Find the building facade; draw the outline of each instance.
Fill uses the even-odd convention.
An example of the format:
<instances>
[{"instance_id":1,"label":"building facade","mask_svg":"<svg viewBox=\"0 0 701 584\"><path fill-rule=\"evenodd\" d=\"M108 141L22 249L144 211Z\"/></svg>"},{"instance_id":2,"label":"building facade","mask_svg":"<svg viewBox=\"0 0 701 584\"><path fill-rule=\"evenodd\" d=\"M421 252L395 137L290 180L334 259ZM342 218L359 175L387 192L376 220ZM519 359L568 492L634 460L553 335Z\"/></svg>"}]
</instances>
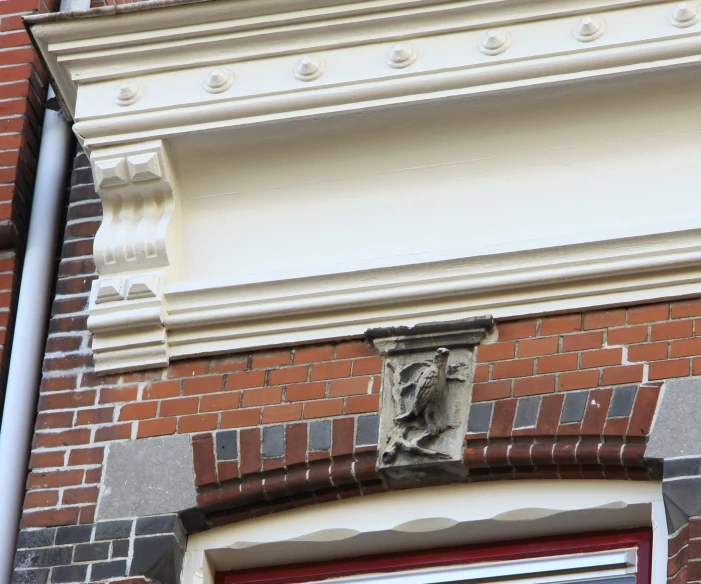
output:
<instances>
[{"instance_id":1,"label":"building facade","mask_svg":"<svg viewBox=\"0 0 701 584\"><path fill-rule=\"evenodd\" d=\"M701 115L697 102L701 6L691 3L625 1L471 1L223 1L134 3L28 16L25 21L77 141L13 568L11 582L153 582L168 583L470 581L689 583L701 581L701 380L700 206L693 195ZM44 66L36 64L38 95Z\"/></svg>"}]
</instances>

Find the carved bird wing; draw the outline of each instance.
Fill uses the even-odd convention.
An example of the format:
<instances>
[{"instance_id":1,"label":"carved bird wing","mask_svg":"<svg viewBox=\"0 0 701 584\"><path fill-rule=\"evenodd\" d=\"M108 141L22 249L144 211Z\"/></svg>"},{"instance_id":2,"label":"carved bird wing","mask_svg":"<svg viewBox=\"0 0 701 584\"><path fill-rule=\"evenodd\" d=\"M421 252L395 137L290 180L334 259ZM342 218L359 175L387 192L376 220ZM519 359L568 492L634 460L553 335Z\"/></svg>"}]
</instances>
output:
<instances>
[{"instance_id":1,"label":"carved bird wing","mask_svg":"<svg viewBox=\"0 0 701 584\"><path fill-rule=\"evenodd\" d=\"M412 408L412 412L418 416L434 398L436 392L438 388L439 377L437 365L430 365L422 374L417 383L416 399Z\"/></svg>"},{"instance_id":2,"label":"carved bird wing","mask_svg":"<svg viewBox=\"0 0 701 584\"><path fill-rule=\"evenodd\" d=\"M415 362L408 365L401 369L395 376L395 383L394 387L395 395L403 397L415 389L417 383L420 378L420 374L422 370L431 365L431 361L425 361L421 362Z\"/></svg>"}]
</instances>

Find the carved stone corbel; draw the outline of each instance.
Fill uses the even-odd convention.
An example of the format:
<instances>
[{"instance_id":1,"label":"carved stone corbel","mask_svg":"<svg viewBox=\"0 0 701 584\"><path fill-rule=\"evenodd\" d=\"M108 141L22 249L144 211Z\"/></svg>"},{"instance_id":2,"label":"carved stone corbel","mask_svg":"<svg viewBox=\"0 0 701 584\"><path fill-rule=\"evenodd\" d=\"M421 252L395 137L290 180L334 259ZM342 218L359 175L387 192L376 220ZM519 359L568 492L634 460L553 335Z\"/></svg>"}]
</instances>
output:
<instances>
[{"instance_id":1,"label":"carved stone corbel","mask_svg":"<svg viewBox=\"0 0 701 584\"><path fill-rule=\"evenodd\" d=\"M158 140L123 147L92 151L91 158L95 186L103 205L103 220L94 240L94 256L99 277L92 286L88 327L93 334L93 348L96 372L115 372L130 369L163 366L168 364L166 329L164 324L163 288L177 258L179 204L173 171L163 142Z\"/></svg>"},{"instance_id":2,"label":"carved stone corbel","mask_svg":"<svg viewBox=\"0 0 701 584\"><path fill-rule=\"evenodd\" d=\"M492 317L480 317L444 323L429 323L408 327L372 329L366 332L366 337L384 357L380 412L380 429L377 467L388 479L401 485L442 483L462 478L466 473L463 462L463 445L471 399L474 368L474 349L494 325Z\"/></svg>"}]
</instances>

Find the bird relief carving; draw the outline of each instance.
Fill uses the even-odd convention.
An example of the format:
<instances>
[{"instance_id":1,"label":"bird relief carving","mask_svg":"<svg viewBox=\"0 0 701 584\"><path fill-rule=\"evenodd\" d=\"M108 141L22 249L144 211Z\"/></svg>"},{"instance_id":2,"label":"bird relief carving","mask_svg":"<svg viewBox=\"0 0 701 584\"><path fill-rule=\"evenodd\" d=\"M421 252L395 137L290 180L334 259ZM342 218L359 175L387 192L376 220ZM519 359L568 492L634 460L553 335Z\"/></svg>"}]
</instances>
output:
<instances>
[{"instance_id":1,"label":"bird relief carving","mask_svg":"<svg viewBox=\"0 0 701 584\"><path fill-rule=\"evenodd\" d=\"M381 466L392 466L404 462L415 460L426 462L451 460L456 457L454 445L456 437L449 438L446 434L451 431L464 432L463 413L466 398L465 391L469 376L469 365L458 358L449 364L451 352L448 348L438 348L431 359L416 360L416 356L406 355L387 360L384 381L391 397L390 405L392 411L391 420L385 416L384 431L384 445L381 439ZM462 436L458 440L462 445Z\"/></svg>"}]
</instances>

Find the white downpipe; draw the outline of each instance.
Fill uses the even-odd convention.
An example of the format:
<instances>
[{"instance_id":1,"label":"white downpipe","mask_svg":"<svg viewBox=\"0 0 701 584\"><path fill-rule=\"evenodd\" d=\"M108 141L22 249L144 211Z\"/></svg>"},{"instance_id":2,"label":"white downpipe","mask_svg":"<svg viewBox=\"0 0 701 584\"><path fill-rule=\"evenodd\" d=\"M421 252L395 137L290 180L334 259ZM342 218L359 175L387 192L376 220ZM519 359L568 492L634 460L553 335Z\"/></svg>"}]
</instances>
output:
<instances>
[{"instance_id":1,"label":"white downpipe","mask_svg":"<svg viewBox=\"0 0 701 584\"><path fill-rule=\"evenodd\" d=\"M42 132L34 195L29 226L26 251L22 274L2 423L0 430L0 564L0 584L7 584L11 578L18 526L22 508L30 447L36 410L36 402L45 343L56 246L71 134L70 126L59 112L46 109Z\"/></svg>"}]
</instances>

